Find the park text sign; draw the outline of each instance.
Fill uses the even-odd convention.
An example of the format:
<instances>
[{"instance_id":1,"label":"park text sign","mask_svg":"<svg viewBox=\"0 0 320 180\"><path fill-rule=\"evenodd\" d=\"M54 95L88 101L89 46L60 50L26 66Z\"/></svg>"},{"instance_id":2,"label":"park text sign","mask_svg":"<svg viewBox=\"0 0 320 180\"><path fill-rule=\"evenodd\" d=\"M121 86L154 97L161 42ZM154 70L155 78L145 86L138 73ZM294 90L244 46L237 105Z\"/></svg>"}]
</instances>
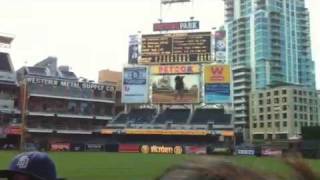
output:
<instances>
[{"instance_id":1,"label":"park text sign","mask_svg":"<svg viewBox=\"0 0 320 180\"><path fill-rule=\"evenodd\" d=\"M175 22L161 23L157 23L153 24L153 31L166 31L183 30L192 30L199 29L199 21L187 21L185 22Z\"/></svg>"}]
</instances>

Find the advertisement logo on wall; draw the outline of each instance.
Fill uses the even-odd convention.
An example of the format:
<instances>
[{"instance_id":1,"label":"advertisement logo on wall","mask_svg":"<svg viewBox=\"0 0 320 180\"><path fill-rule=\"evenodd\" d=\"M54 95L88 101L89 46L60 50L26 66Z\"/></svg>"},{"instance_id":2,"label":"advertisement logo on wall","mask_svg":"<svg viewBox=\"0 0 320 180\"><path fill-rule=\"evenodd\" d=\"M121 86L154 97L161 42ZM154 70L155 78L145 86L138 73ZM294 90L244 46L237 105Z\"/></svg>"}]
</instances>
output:
<instances>
[{"instance_id":1,"label":"advertisement logo on wall","mask_svg":"<svg viewBox=\"0 0 320 180\"><path fill-rule=\"evenodd\" d=\"M123 76L122 97L122 102L125 103L147 103L148 101L148 79L147 81L148 72L147 67L125 67L123 72Z\"/></svg>"},{"instance_id":2,"label":"advertisement logo on wall","mask_svg":"<svg viewBox=\"0 0 320 180\"><path fill-rule=\"evenodd\" d=\"M230 87L231 77L231 73L230 66L228 65L206 65L204 69L204 80L205 86L204 91L205 94L204 99L205 103L230 103L231 101L231 92Z\"/></svg>"}]
</instances>

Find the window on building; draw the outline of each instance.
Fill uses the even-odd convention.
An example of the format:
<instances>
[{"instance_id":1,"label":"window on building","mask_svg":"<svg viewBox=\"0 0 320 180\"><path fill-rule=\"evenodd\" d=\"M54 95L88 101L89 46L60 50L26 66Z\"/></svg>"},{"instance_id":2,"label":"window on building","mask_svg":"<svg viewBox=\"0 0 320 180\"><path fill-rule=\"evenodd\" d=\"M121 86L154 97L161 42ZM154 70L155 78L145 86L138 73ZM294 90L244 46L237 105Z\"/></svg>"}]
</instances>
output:
<instances>
[{"instance_id":1,"label":"window on building","mask_svg":"<svg viewBox=\"0 0 320 180\"><path fill-rule=\"evenodd\" d=\"M313 93L311 92L309 92L309 96L313 96Z\"/></svg>"},{"instance_id":2,"label":"window on building","mask_svg":"<svg viewBox=\"0 0 320 180\"><path fill-rule=\"evenodd\" d=\"M271 114L268 114L267 117L268 120L271 120Z\"/></svg>"},{"instance_id":3,"label":"window on building","mask_svg":"<svg viewBox=\"0 0 320 180\"><path fill-rule=\"evenodd\" d=\"M302 113L303 110L303 106L299 106L299 109Z\"/></svg>"},{"instance_id":4,"label":"window on building","mask_svg":"<svg viewBox=\"0 0 320 180\"><path fill-rule=\"evenodd\" d=\"M274 114L274 118L277 119L279 119L279 114Z\"/></svg>"},{"instance_id":5,"label":"window on building","mask_svg":"<svg viewBox=\"0 0 320 180\"><path fill-rule=\"evenodd\" d=\"M287 119L287 113L283 113L282 116L283 119Z\"/></svg>"},{"instance_id":6,"label":"window on building","mask_svg":"<svg viewBox=\"0 0 320 180\"><path fill-rule=\"evenodd\" d=\"M287 102L287 98L285 97L283 97L282 100L283 103L286 103Z\"/></svg>"},{"instance_id":7,"label":"window on building","mask_svg":"<svg viewBox=\"0 0 320 180\"><path fill-rule=\"evenodd\" d=\"M256 116L252 116L253 121L257 121L257 120Z\"/></svg>"},{"instance_id":8,"label":"window on building","mask_svg":"<svg viewBox=\"0 0 320 180\"><path fill-rule=\"evenodd\" d=\"M311 99L309 99L309 104L312 105L313 104L313 100Z\"/></svg>"},{"instance_id":9,"label":"window on building","mask_svg":"<svg viewBox=\"0 0 320 180\"><path fill-rule=\"evenodd\" d=\"M298 106L296 105L294 105L294 109L295 111L298 110Z\"/></svg>"},{"instance_id":10,"label":"window on building","mask_svg":"<svg viewBox=\"0 0 320 180\"><path fill-rule=\"evenodd\" d=\"M279 128L280 126L280 122L275 122L275 127Z\"/></svg>"},{"instance_id":11,"label":"window on building","mask_svg":"<svg viewBox=\"0 0 320 180\"><path fill-rule=\"evenodd\" d=\"M304 119L307 120L308 120L308 115L306 114L304 114Z\"/></svg>"},{"instance_id":12,"label":"window on building","mask_svg":"<svg viewBox=\"0 0 320 180\"><path fill-rule=\"evenodd\" d=\"M271 107L269 107L271 106L267 107L267 112L271 112Z\"/></svg>"},{"instance_id":13,"label":"window on building","mask_svg":"<svg viewBox=\"0 0 320 180\"><path fill-rule=\"evenodd\" d=\"M303 106L304 112L307 112L307 106Z\"/></svg>"},{"instance_id":14,"label":"window on building","mask_svg":"<svg viewBox=\"0 0 320 180\"><path fill-rule=\"evenodd\" d=\"M279 95L279 91L277 90L275 91L274 92L275 97L276 96Z\"/></svg>"},{"instance_id":15,"label":"window on building","mask_svg":"<svg viewBox=\"0 0 320 180\"><path fill-rule=\"evenodd\" d=\"M268 97L272 94L270 92L267 92L267 97Z\"/></svg>"},{"instance_id":16,"label":"window on building","mask_svg":"<svg viewBox=\"0 0 320 180\"><path fill-rule=\"evenodd\" d=\"M263 100L259 100L259 105L263 105Z\"/></svg>"},{"instance_id":17,"label":"window on building","mask_svg":"<svg viewBox=\"0 0 320 180\"><path fill-rule=\"evenodd\" d=\"M313 118L313 115L310 115L310 119L312 122Z\"/></svg>"},{"instance_id":18,"label":"window on building","mask_svg":"<svg viewBox=\"0 0 320 180\"><path fill-rule=\"evenodd\" d=\"M268 128L271 128L272 127L272 123L270 122L267 123Z\"/></svg>"},{"instance_id":19,"label":"window on building","mask_svg":"<svg viewBox=\"0 0 320 180\"><path fill-rule=\"evenodd\" d=\"M297 102L297 97L294 97L294 102Z\"/></svg>"},{"instance_id":20,"label":"window on building","mask_svg":"<svg viewBox=\"0 0 320 180\"><path fill-rule=\"evenodd\" d=\"M296 120L294 123L295 128L296 127L298 127L298 122Z\"/></svg>"},{"instance_id":21,"label":"window on building","mask_svg":"<svg viewBox=\"0 0 320 180\"><path fill-rule=\"evenodd\" d=\"M282 108L283 111L286 111L287 109L287 105L283 105Z\"/></svg>"},{"instance_id":22,"label":"window on building","mask_svg":"<svg viewBox=\"0 0 320 180\"><path fill-rule=\"evenodd\" d=\"M313 111L313 107L311 107L309 109L311 113Z\"/></svg>"},{"instance_id":23,"label":"window on building","mask_svg":"<svg viewBox=\"0 0 320 180\"><path fill-rule=\"evenodd\" d=\"M253 123L253 128L257 128L257 123Z\"/></svg>"},{"instance_id":24,"label":"window on building","mask_svg":"<svg viewBox=\"0 0 320 180\"><path fill-rule=\"evenodd\" d=\"M259 93L259 97L262 98L263 98L263 93Z\"/></svg>"},{"instance_id":25,"label":"window on building","mask_svg":"<svg viewBox=\"0 0 320 180\"><path fill-rule=\"evenodd\" d=\"M296 113L294 113L294 118L297 119L298 119L298 114Z\"/></svg>"},{"instance_id":26,"label":"window on building","mask_svg":"<svg viewBox=\"0 0 320 180\"><path fill-rule=\"evenodd\" d=\"M287 127L287 121L283 121L283 127Z\"/></svg>"},{"instance_id":27,"label":"window on building","mask_svg":"<svg viewBox=\"0 0 320 180\"><path fill-rule=\"evenodd\" d=\"M260 121L263 121L264 120L264 116L262 115L260 115L259 118Z\"/></svg>"},{"instance_id":28,"label":"window on building","mask_svg":"<svg viewBox=\"0 0 320 180\"><path fill-rule=\"evenodd\" d=\"M260 128L264 128L264 123L260 123Z\"/></svg>"},{"instance_id":29,"label":"window on building","mask_svg":"<svg viewBox=\"0 0 320 180\"><path fill-rule=\"evenodd\" d=\"M303 95L306 96L307 94L307 92L305 91L303 91Z\"/></svg>"},{"instance_id":30,"label":"window on building","mask_svg":"<svg viewBox=\"0 0 320 180\"><path fill-rule=\"evenodd\" d=\"M274 103L277 104L279 103L279 98L274 98Z\"/></svg>"},{"instance_id":31,"label":"window on building","mask_svg":"<svg viewBox=\"0 0 320 180\"><path fill-rule=\"evenodd\" d=\"M259 108L259 112L262 113L264 112L264 109L263 108Z\"/></svg>"},{"instance_id":32,"label":"window on building","mask_svg":"<svg viewBox=\"0 0 320 180\"><path fill-rule=\"evenodd\" d=\"M300 114L300 119L303 119L303 114Z\"/></svg>"},{"instance_id":33,"label":"window on building","mask_svg":"<svg viewBox=\"0 0 320 180\"><path fill-rule=\"evenodd\" d=\"M267 104L271 104L271 99L267 99Z\"/></svg>"},{"instance_id":34,"label":"window on building","mask_svg":"<svg viewBox=\"0 0 320 180\"><path fill-rule=\"evenodd\" d=\"M295 88L293 91L293 94L297 94L297 90Z\"/></svg>"},{"instance_id":35,"label":"window on building","mask_svg":"<svg viewBox=\"0 0 320 180\"><path fill-rule=\"evenodd\" d=\"M301 95L302 95L302 91L299 91L298 94Z\"/></svg>"},{"instance_id":36,"label":"window on building","mask_svg":"<svg viewBox=\"0 0 320 180\"><path fill-rule=\"evenodd\" d=\"M282 94L287 94L287 90L283 89L285 90L282 90Z\"/></svg>"},{"instance_id":37,"label":"window on building","mask_svg":"<svg viewBox=\"0 0 320 180\"><path fill-rule=\"evenodd\" d=\"M299 99L299 103L302 103L303 101L301 97Z\"/></svg>"}]
</instances>

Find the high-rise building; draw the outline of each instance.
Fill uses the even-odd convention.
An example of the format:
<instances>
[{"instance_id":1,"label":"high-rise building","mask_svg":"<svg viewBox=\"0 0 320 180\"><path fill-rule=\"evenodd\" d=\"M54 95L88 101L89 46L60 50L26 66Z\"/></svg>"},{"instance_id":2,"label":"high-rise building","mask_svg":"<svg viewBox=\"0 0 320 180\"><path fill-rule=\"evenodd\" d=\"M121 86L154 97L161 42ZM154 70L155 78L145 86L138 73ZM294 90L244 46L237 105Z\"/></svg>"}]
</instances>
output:
<instances>
[{"instance_id":1,"label":"high-rise building","mask_svg":"<svg viewBox=\"0 0 320 180\"><path fill-rule=\"evenodd\" d=\"M225 26L227 33L227 58L233 69L234 91L235 125L241 129L248 127L249 115L249 93L253 90L266 88L271 85L284 84L289 84L302 85L314 89L315 85L314 63L311 58L311 52L309 14L308 10L305 6L305 0L224 0L225 4Z\"/></svg>"}]
</instances>

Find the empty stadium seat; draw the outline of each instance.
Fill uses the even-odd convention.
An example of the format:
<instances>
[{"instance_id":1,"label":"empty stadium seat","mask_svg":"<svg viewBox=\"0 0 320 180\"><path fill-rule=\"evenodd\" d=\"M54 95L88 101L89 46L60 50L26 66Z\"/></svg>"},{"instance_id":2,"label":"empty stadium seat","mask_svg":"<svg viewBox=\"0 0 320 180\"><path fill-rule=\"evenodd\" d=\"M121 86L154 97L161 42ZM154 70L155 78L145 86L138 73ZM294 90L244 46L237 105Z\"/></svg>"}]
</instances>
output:
<instances>
[{"instance_id":1,"label":"empty stadium seat","mask_svg":"<svg viewBox=\"0 0 320 180\"><path fill-rule=\"evenodd\" d=\"M133 109L127 114L121 114L112 122L115 124L123 124L127 122L130 122L138 124L143 124L150 123L153 119L156 113L156 110L154 109Z\"/></svg>"},{"instance_id":2,"label":"empty stadium seat","mask_svg":"<svg viewBox=\"0 0 320 180\"><path fill-rule=\"evenodd\" d=\"M227 125L231 123L231 115L229 114L224 114L224 110L222 109L196 109L194 113L191 122L191 124L208 124L208 122L212 122L216 125Z\"/></svg>"},{"instance_id":3,"label":"empty stadium seat","mask_svg":"<svg viewBox=\"0 0 320 180\"><path fill-rule=\"evenodd\" d=\"M125 124L127 121L128 114L125 114L123 113L121 114L117 117L116 118L113 122L115 124Z\"/></svg>"},{"instance_id":4,"label":"empty stadium seat","mask_svg":"<svg viewBox=\"0 0 320 180\"><path fill-rule=\"evenodd\" d=\"M167 122L172 122L174 124L185 124L187 121L190 114L190 109L166 109L166 110L159 114L155 121L155 124L163 124Z\"/></svg>"}]
</instances>

